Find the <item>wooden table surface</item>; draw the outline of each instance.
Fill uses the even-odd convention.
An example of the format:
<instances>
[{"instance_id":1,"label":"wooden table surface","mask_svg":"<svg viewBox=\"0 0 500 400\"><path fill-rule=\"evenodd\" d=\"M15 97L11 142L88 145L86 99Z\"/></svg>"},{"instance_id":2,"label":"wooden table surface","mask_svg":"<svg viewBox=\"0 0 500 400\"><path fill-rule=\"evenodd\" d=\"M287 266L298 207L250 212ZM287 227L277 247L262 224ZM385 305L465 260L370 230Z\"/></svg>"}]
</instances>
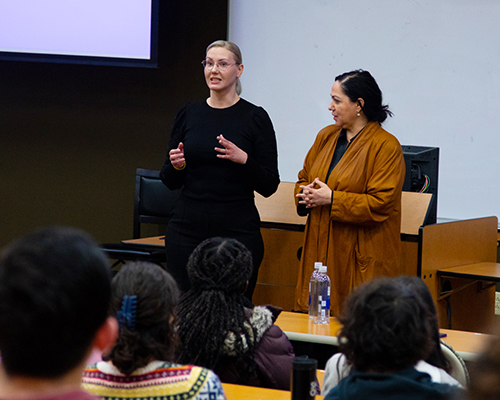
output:
<instances>
[{"instance_id":1,"label":"wooden table surface","mask_svg":"<svg viewBox=\"0 0 500 400\"><path fill-rule=\"evenodd\" d=\"M334 317L330 317L330 324L326 325L314 324L307 314L290 312L283 311L279 316L276 323L285 333L290 340L325 344L338 345L337 339L337 335L342 325Z\"/></svg>"},{"instance_id":2,"label":"wooden table surface","mask_svg":"<svg viewBox=\"0 0 500 400\"><path fill-rule=\"evenodd\" d=\"M440 329L440 333L445 333L447 336L441 339L451 346L455 351L459 355L466 361L474 361L479 355L482 352L492 335L487 334L464 331L444 329Z\"/></svg>"},{"instance_id":3,"label":"wooden table surface","mask_svg":"<svg viewBox=\"0 0 500 400\"><path fill-rule=\"evenodd\" d=\"M121 240L123 244L139 246L152 246L165 247L165 236L157 236L153 237L148 237L136 239Z\"/></svg>"},{"instance_id":4,"label":"wooden table surface","mask_svg":"<svg viewBox=\"0 0 500 400\"><path fill-rule=\"evenodd\" d=\"M270 389L259 388L255 387L231 384L223 383L222 385L228 400L290 400L291 396L290 391ZM323 399L323 396L315 395L317 400Z\"/></svg>"},{"instance_id":5,"label":"wooden table surface","mask_svg":"<svg viewBox=\"0 0 500 400\"><path fill-rule=\"evenodd\" d=\"M482 262L480 263L469 264L460 266L442 268L444 269L438 269L438 274L441 276L461 278L468 279L474 279L492 282L500 282L500 263L488 262Z\"/></svg>"},{"instance_id":6,"label":"wooden table surface","mask_svg":"<svg viewBox=\"0 0 500 400\"><path fill-rule=\"evenodd\" d=\"M332 316L329 325L322 325L314 324L305 313L296 313L283 311L278 318L276 323L285 333L290 340L328 344L336 346L338 345L337 335L342 325ZM475 360L484 347L491 335L465 331L442 329L440 331L447 335L443 339L447 344L451 345L456 352L466 361L471 361Z\"/></svg>"}]
</instances>

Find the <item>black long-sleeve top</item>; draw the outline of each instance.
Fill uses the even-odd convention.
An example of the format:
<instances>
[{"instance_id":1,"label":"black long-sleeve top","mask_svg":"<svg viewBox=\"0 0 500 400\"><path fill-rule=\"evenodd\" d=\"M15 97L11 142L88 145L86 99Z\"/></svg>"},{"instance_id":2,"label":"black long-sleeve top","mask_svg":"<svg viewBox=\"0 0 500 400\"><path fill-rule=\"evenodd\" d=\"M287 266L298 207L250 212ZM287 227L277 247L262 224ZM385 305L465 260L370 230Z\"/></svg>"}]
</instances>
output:
<instances>
[{"instance_id":1,"label":"black long-sleeve top","mask_svg":"<svg viewBox=\"0 0 500 400\"><path fill-rule=\"evenodd\" d=\"M171 189L183 188L182 195L190 199L221 204L249 200L254 198L254 190L267 198L276 191L280 181L277 165L277 147L275 134L271 120L265 110L241 98L237 103L230 107L222 109L211 108L205 101L189 104L178 113L174 122L169 145L169 151L183 141L186 166L183 170L176 170L170 162L168 155L160 175L164 184ZM220 134L246 152L249 156L245 165L238 164L229 160L217 158L215 147L222 147L216 138Z\"/></svg>"}]
</instances>

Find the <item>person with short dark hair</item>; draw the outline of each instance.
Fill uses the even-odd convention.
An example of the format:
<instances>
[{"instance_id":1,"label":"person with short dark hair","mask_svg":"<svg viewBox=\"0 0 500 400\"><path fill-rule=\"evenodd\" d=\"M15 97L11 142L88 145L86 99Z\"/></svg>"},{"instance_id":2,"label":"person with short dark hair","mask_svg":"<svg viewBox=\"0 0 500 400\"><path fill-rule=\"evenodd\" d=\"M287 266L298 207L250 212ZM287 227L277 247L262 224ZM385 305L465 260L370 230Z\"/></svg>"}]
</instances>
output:
<instances>
[{"instance_id":1,"label":"person with short dark hair","mask_svg":"<svg viewBox=\"0 0 500 400\"><path fill-rule=\"evenodd\" d=\"M395 282L404 285L420 298L426 308L426 317L430 325L431 333L431 337L433 344L431 351L425 360L419 360L415 367L416 370L429 374L433 382L444 383L452 385L461 386L459 382L450 375L451 367L442 350L436 311L431 294L427 286L420 277L399 276L401 277L394 278ZM349 375L351 368L347 363L345 355L341 353L335 353L328 361L325 367L325 373L321 392L324 396L343 379Z\"/></svg>"},{"instance_id":2,"label":"person with short dark hair","mask_svg":"<svg viewBox=\"0 0 500 400\"><path fill-rule=\"evenodd\" d=\"M433 299L428 287L421 278L414 276L400 276L395 278L396 282L400 282L411 290L415 292L416 295L420 297L427 309L427 317L429 321L431 329L431 337L434 345L433 345L432 350L425 360L428 364L432 365L449 374L451 371L450 361L446 358L442 350L437 313ZM446 375L444 375L445 380Z\"/></svg>"},{"instance_id":3,"label":"person with short dark hair","mask_svg":"<svg viewBox=\"0 0 500 400\"><path fill-rule=\"evenodd\" d=\"M383 129L381 125L392 113L382 101L382 93L376 81L368 71L355 70L337 76L330 92L331 102L328 108L336 124L324 128L317 134L315 142L305 157L303 168L298 174L295 191L299 215L309 214L306 225L304 242L295 296L295 310L308 312L309 283L315 262L321 262L328 267L328 274L331 280L331 313L337 316L348 293L360 284L378 276L401 276L400 254L401 197L405 174L405 163L401 145L393 135Z\"/></svg>"},{"instance_id":4,"label":"person with short dark hair","mask_svg":"<svg viewBox=\"0 0 500 400\"><path fill-rule=\"evenodd\" d=\"M0 398L5 399L21 398L25 399L76 400L95 399L91 395L81 390L81 375L92 347L102 351L112 344L117 334L116 319L108 317L108 309L111 295L110 284L111 278L107 259L101 250L90 236L80 230L62 227L50 227L38 230L16 241L6 248L0 258L0 351L2 358L0 370Z\"/></svg>"},{"instance_id":5,"label":"person with short dark hair","mask_svg":"<svg viewBox=\"0 0 500 400\"><path fill-rule=\"evenodd\" d=\"M325 400L343 399L341 400L368 398L372 400L398 398L411 400L446 399L464 391L456 386L433 382L428 374L417 371L414 367L418 361L426 359L434 347L431 325L427 316L427 308L421 298L400 281L384 277L371 281L355 289L347 299L339 319L343 326L339 334L339 350L346 356L347 362L352 368L352 372L326 395Z\"/></svg>"},{"instance_id":6,"label":"person with short dark hair","mask_svg":"<svg viewBox=\"0 0 500 400\"><path fill-rule=\"evenodd\" d=\"M216 237L204 241L194 251L190 257L187 267L192 288L182 296L178 311L180 320L178 329L181 341L180 361L186 363L194 363L214 370L223 382L288 390L290 386L290 376L294 354L292 345L278 326L273 323L281 311L273 307L254 306L243 296L252 272L252 255L244 245L234 239Z\"/></svg>"},{"instance_id":7,"label":"person with short dark hair","mask_svg":"<svg viewBox=\"0 0 500 400\"><path fill-rule=\"evenodd\" d=\"M217 376L211 370L191 365L182 365L173 363L178 342L176 327L177 320L175 310L179 295L177 286L171 275L157 265L145 262L132 262L124 265L112 281L112 291L111 314L117 317L120 327L118 339L109 353L103 356L104 360L86 368L83 377L83 388L104 399L122 400L145 399L154 398L203 399L224 400L224 392Z\"/></svg>"}]
</instances>

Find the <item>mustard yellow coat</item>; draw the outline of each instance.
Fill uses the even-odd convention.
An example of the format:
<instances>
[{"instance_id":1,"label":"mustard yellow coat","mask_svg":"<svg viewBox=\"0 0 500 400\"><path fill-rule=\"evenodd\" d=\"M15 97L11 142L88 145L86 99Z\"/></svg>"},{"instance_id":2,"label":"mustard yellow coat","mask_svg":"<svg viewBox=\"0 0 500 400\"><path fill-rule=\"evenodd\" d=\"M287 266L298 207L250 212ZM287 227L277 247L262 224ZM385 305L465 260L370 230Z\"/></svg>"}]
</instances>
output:
<instances>
[{"instance_id":1,"label":"mustard yellow coat","mask_svg":"<svg viewBox=\"0 0 500 400\"><path fill-rule=\"evenodd\" d=\"M314 262L319 261L328 267L328 274L331 280L331 311L333 315L338 315L344 300L354 287L377 276L400 276L400 258L401 193L405 174L405 164L401 145L396 138L381 127L378 122L370 122L354 140L334 169L326 183L334 191L332 205L312 208L307 219L304 241L295 298L295 310L308 311L309 278L314 268ZM340 131L336 125L330 125L321 130L305 159L303 169L299 172L295 190L296 195L301 191L299 186L309 184L317 177L324 182L331 162Z\"/></svg>"}]
</instances>

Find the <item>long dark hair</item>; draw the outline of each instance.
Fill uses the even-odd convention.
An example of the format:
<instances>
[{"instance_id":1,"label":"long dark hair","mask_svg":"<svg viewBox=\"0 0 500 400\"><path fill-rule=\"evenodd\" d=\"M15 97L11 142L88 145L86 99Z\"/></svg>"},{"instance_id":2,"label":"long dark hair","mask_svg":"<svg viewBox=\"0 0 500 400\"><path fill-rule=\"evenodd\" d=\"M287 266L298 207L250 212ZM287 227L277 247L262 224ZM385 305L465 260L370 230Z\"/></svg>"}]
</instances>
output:
<instances>
[{"instance_id":1,"label":"long dark hair","mask_svg":"<svg viewBox=\"0 0 500 400\"><path fill-rule=\"evenodd\" d=\"M152 360L167 361L173 361L178 341L177 333L175 329L176 321L174 310L178 302L179 294L177 286L172 276L157 265L145 262L131 262L124 265L112 281L112 293L111 314L116 315L121 308L124 300L124 296L136 296L135 327L131 327L121 323L119 335L115 345L107 356L102 358L109 360L125 375L129 375L137 369L145 366Z\"/></svg>"},{"instance_id":2,"label":"long dark hair","mask_svg":"<svg viewBox=\"0 0 500 400\"><path fill-rule=\"evenodd\" d=\"M204 241L194 250L189 259L187 268L192 288L182 296L178 309L179 321L178 330L181 342L180 362L199 365L214 370L217 374L224 369L224 358L228 355L224 353L225 341L231 335L234 340L233 356L237 359L241 358L244 371L238 371L242 383L249 375L255 375L254 350L254 341L255 333L249 323L245 310L246 302L243 292L252 272L252 256L248 249L235 239L215 237Z\"/></svg>"},{"instance_id":3,"label":"long dark hair","mask_svg":"<svg viewBox=\"0 0 500 400\"><path fill-rule=\"evenodd\" d=\"M339 81L344 92L352 102L357 102L360 98L364 100L364 105L360 104L364 113L369 121L376 121L380 123L384 122L388 117L393 115L388 106L382 104L382 93L377 83L373 77L368 71L360 70L349 71L336 77L334 81Z\"/></svg>"}]
</instances>

